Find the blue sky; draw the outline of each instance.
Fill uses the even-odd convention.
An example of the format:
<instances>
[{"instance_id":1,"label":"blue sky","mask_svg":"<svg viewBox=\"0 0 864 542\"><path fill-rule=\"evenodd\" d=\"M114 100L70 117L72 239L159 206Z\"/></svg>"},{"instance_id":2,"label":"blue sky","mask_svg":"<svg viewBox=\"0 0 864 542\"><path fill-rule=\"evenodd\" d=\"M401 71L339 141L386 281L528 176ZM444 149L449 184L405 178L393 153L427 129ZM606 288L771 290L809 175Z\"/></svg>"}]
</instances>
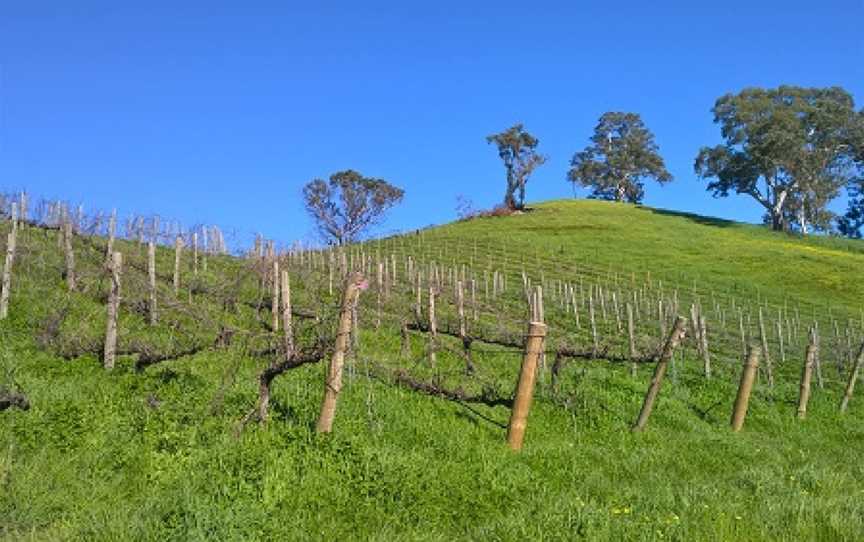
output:
<instances>
[{"instance_id":1,"label":"blue sky","mask_svg":"<svg viewBox=\"0 0 864 542\"><path fill-rule=\"evenodd\" d=\"M600 114L610 110L638 112L653 132L676 182L664 187L648 186L645 204L748 221L759 221L761 209L745 197L713 199L691 170L699 146L720 142L709 110L718 96L750 86L843 86L864 106L864 1L592 2L254 2L0 2L0 190L27 188L31 193L85 203L85 207L158 214L188 223L215 223L249 236L258 231L281 240L312 239L313 231L299 198L303 183L349 167L406 188L406 199L379 231L417 227L453 219L458 194L482 208L491 207L503 196L503 166L483 137L520 121L541 140L540 149L551 158L528 183L528 200L573 197L564 175L573 153L585 146Z\"/></svg>"}]
</instances>

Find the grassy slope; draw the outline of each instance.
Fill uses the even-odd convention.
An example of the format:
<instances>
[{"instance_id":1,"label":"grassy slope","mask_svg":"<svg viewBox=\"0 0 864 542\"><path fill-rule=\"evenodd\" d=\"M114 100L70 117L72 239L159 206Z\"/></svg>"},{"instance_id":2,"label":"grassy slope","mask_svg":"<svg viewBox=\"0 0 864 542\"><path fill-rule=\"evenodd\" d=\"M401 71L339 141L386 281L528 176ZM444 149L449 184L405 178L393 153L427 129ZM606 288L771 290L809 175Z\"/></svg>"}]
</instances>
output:
<instances>
[{"instance_id":1,"label":"grassy slope","mask_svg":"<svg viewBox=\"0 0 864 542\"><path fill-rule=\"evenodd\" d=\"M56 258L48 268L32 266L13 302L13 318L0 324L0 355L7 373L31 396L32 410L0 412L0 532L6 539L256 539L260 538L495 539L700 539L859 539L864 537L864 474L859 448L864 439L864 403L856 401L845 418L836 413L838 390L815 391L809 421L793 420L794 380L756 393L744 433L732 436L726 427L735 387L730 377L704 383L694 362L677 365L646 433L634 436L628 432L650 375L646 369L633 381L622 367L578 361L565 373L562 394L554 398L542 386L530 420L526 450L516 457L504 447L501 427L509 415L505 407L465 406L413 393L368 377L363 362L353 367L339 403L335 435L321 439L311 432L321 394L322 366L306 366L282 377L276 387L274 419L267 429L253 428L235 440L233 426L254 401L254 375L261 362L234 351L214 351L151 367L141 375L130 371L131 359L121 358L119 370L107 375L92 357L65 361L35 348L34 325L62 293ZM536 251L551 261L574 258L638 270L647 266L672 278L681 271L719 288L782 288L809 301L853 304L861 295L861 244L780 237L749 226L701 224L690 218L595 202L553 202L525 216L460 223L428 232L429 243L490 238ZM395 360L399 340L391 333L363 332L361 359ZM502 387L512 387L518 357L504 354L484 356L483 363L497 369ZM237 371L218 409L212 409L221 384ZM445 354L439 360L443 371L458 368L462 362ZM310 307L317 303L298 285L297 304ZM146 404L151 394L162 403L155 410ZM166 273L171 259L163 253L160 267Z\"/></svg>"},{"instance_id":2,"label":"grassy slope","mask_svg":"<svg viewBox=\"0 0 864 542\"><path fill-rule=\"evenodd\" d=\"M624 273L649 271L656 277L679 280L683 273L682 286L688 286L695 280L717 291L757 292L773 299L782 299L786 295L823 306L827 303L844 305L856 313L864 298L864 241L812 237L803 238L778 234L761 227L716 219L630 205L588 200L563 200L542 203L523 216L500 218L486 218L451 224L431 231L430 236L441 241L452 239L497 247L506 243L512 258L523 255L530 260L535 253L547 260L568 265L574 261L602 268L613 266ZM557 266L546 263L548 270Z\"/></svg>"}]
</instances>

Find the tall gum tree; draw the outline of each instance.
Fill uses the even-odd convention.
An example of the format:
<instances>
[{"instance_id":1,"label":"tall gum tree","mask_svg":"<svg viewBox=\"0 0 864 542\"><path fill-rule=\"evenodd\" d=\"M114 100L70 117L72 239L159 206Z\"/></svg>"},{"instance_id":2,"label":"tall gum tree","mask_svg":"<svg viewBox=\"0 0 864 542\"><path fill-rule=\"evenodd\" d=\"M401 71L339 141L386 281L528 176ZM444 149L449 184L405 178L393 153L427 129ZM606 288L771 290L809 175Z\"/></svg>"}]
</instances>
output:
<instances>
[{"instance_id":1,"label":"tall gum tree","mask_svg":"<svg viewBox=\"0 0 864 542\"><path fill-rule=\"evenodd\" d=\"M775 89L747 88L737 94L727 94L717 100L712 110L715 123L719 124L724 143L713 147L702 147L695 161L694 169L702 179L712 179L706 189L716 197L725 197L732 193L748 195L765 208L768 221L775 231L788 231L794 228L807 234L809 224L823 227L832 220L828 206L853 177L853 161L858 139L856 113L851 95L840 87L810 88L782 86Z\"/></svg>"},{"instance_id":2,"label":"tall gum tree","mask_svg":"<svg viewBox=\"0 0 864 542\"><path fill-rule=\"evenodd\" d=\"M303 189L303 199L307 211L313 219L319 232L324 239L333 244L342 245L356 240L364 231L380 222L388 210L400 202L404 195L404 191L382 179L368 178L353 170L346 170L335 173L329 177L329 181L315 179L306 184Z\"/></svg>"},{"instance_id":3,"label":"tall gum tree","mask_svg":"<svg viewBox=\"0 0 864 542\"><path fill-rule=\"evenodd\" d=\"M646 179L652 179L661 185L672 181L672 175L668 172L653 136L637 113L607 112L601 116L592 136L590 145L573 156L567 176L568 182L591 189L591 198L640 203L644 196L644 184Z\"/></svg>"},{"instance_id":4,"label":"tall gum tree","mask_svg":"<svg viewBox=\"0 0 864 542\"><path fill-rule=\"evenodd\" d=\"M504 200L504 205L511 210L524 209L526 185L530 176L536 168L545 163L546 157L538 153L536 149L539 144L539 140L524 129L523 125L519 123L504 131L486 137L487 143L496 145L500 157L504 163L506 174L506 188Z\"/></svg>"}]
</instances>

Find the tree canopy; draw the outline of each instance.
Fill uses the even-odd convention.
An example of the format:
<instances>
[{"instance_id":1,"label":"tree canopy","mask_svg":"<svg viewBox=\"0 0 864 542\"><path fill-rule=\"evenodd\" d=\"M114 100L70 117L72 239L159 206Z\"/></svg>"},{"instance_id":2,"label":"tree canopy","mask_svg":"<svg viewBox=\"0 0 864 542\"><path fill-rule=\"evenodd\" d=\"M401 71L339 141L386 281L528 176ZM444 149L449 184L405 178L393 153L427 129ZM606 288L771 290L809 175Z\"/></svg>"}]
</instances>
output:
<instances>
[{"instance_id":1,"label":"tree canopy","mask_svg":"<svg viewBox=\"0 0 864 542\"><path fill-rule=\"evenodd\" d=\"M536 168L545 163L546 157L537 153L536 149L539 143L538 139L526 131L521 123L519 123L502 132L486 136L487 143L495 143L498 149L499 156L504 163L506 171L506 190L504 198L504 205L511 209L520 209L524 208L526 185L530 176Z\"/></svg>"},{"instance_id":2,"label":"tree canopy","mask_svg":"<svg viewBox=\"0 0 864 542\"><path fill-rule=\"evenodd\" d=\"M662 185L673 180L666 168L653 135L647 128L638 114L621 112L607 112L602 115L590 139L591 145L576 153L572 159L567 179L574 184L593 189L590 197L594 198L639 203L644 198L644 181L651 178Z\"/></svg>"},{"instance_id":3,"label":"tree canopy","mask_svg":"<svg viewBox=\"0 0 864 542\"><path fill-rule=\"evenodd\" d=\"M809 226L826 229L833 217L827 206L854 177L853 159L861 137L852 97L842 88L809 88L782 86L775 89L748 88L737 94L727 94L717 100L713 109L715 123L719 124L724 143L713 147L703 147L696 158L694 168L699 177L711 180L706 188L717 197L725 197L732 193L748 195L765 208L768 219L775 230L797 229L806 234Z\"/></svg>"},{"instance_id":4,"label":"tree canopy","mask_svg":"<svg viewBox=\"0 0 864 542\"><path fill-rule=\"evenodd\" d=\"M368 228L380 222L387 210L399 203L403 199L404 191L382 179L368 178L353 170L347 170L334 173L329 178L329 182L316 178L303 187L303 197L306 208L313 219L320 234L331 243L342 245L355 240Z\"/></svg>"}]
</instances>

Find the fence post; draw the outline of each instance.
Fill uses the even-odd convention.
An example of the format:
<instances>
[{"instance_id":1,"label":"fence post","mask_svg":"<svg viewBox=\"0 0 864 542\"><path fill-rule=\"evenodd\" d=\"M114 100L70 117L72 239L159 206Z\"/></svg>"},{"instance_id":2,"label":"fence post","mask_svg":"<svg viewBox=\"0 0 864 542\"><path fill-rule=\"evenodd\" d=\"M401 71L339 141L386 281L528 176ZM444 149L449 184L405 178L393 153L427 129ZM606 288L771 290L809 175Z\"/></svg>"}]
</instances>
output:
<instances>
[{"instance_id":1,"label":"fence post","mask_svg":"<svg viewBox=\"0 0 864 542\"><path fill-rule=\"evenodd\" d=\"M294 351L293 326L291 308L290 279L288 271L282 269L280 282L281 290L281 294L280 299L282 315L282 321L284 341L284 346L286 353L286 358L292 357Z\"/></svg>"},{"instance_id":2,"label":"fence post","mask_svg":"<svg viewBox=\"0 0 864 542\"><path fill-rule=\"evenodd\" d=\"M545 323L532 321L529 325L524 354L512 408L510 420L508 425L507 440L509 447L515 451L521 450L527 425L527 420L532 401L539 357L544 348L544 341L547 329Z\"/></svg>"},{"instance_id":3,"label":"fence post","mask_svg":"<svg viewBox=\"0 0 864 542\"><path fill-rule=\"evenodd\" d=\"M862 365L864 365L864 343L860 346L855 363L852 369L844 392L844 396L841 403L840 409L841 413L846 411L854 391L855 384L858 378Z\"/></svg>"},{"instance_id":4,"label":"fence post","mask_svg":"<svg viewBox=\"0 0 864 542\"><path fill-rule=\"evenodd\" d=\"M743 367L739 387L733 409L731 423L731 427L734 432L740 431L742 427L747 413L750 397L755 380L758 368L760 355L760 349L751 346L746 360Z\"/></svg>"},{"instance_id":5,"label":"fence post","mask_svg":"<svg viewBox=\"0 0 864 542\"><path fill-rule=\"evenodd\" d=\"M76 288L76 281L74 255L72 244L72 224L71 219L67 217L63 225L63 236L65 256L66 276L67 287L70 291L74 291Z\"/></svg>"},{"instance_id":6,"label":"fence post","mask_svg":"<svg viewBox=\"0 0 864 542\"><path fill-rule=\"evenodd\" d=\"M155 260L155 244L152 240L148 242L148 279L149 301L148 305L149 321L150 325L156 325L158 320L157 311L156 269Z\"/></svg>"},{"instance_id":7,"label":"fence post","mask_svg":"<svg viewBox=\"0 0 864 542\"><path fill-rule=\"evenodd\" d=\"M271 326L274 333L279 331L280 309L280 280L279 263L278 259L273 258L272 263L272 277L271 310Z\"/></svg>"},{"instance_id":8,"label":"fence post","mask_svg":"<svg viewBox=\"0 0 864 542\"><path fill-rule=\"evenodd\" d=\"M0 319L5 319L8 315L8 306L10 295L12 265L13 265L16 248L17 238L17 232L14 230L7 234L7 243L5 260L2 278L2 286L0 286Z\"/></svg>"},{"instance_id":9,"label":"fence post","mask_svg":"<svg viewBox=\"0 0 864 542\"><path fill-rule=\"evenodd\" d=\"M103 358L104 369L113 369L115 363L115 359L117 336L117 320L120 298L120 280L122 268L122 254L119 252L113 252L110 266L111 280L109 295L107 305L107 319Z\"/></svg>"},{"instance_id":10,"label":"fence post","mask_svg":"<svg viewBox=\"0 0 864 542\"><path fill-rule=\"evenodd\" d=\"M631 360L631 375L635 376L637 372L637 360L636 362L637 355L635 341L635 328L633 306L627 301L626 306L629 345L629 356Z\"/></svg>"},{"instance_id":11,"label":"fence post","mask_svg":"<svg viewBox=\"0 0 864 542\"><path fill-rule=\"evenodd\" d=\"M643 431L647 424L660 389L670 361L674 353L674 351L686 335L686 321L683 317L678 316L668 337L659 360L657 362L648 391L647 391L639 414L637 420L632 429L633 432Z\"/></svg>"},{"instance_id":12,"label":"fence post","mask_svg":"<svg viewBox=\"0 0 864 542\"><path fill-rule=\"evenodd\" d=\"M805 419L809 400L811 392L811 388L812 374L816 351L816 346L811 341L806 350L805 361L803 366L799 392L799 399L797 411L797 415L798 419Z\"/></svg>"},{"instance_id":13,"label":"fence post","mask_svg":"<svg viewBox=\"0 0 864 542\"><path fill-rule=\"evenodd\" d=\"M324 394L316 429L318 433L331 433L338 396L342 386L342 376L345 356L352 327L352 313L358 301L360 292L368 286L362 273L352 273L346 279L342 300L334 352L330 361L325 381Z\"/></svg>"},{"instance_id":14,"label":"fence post","mask_svg":"<svg viewBox=\"0 0 864 542\"><path fill-rule=\"evenodd\" d=\"M173 281L174 294L176 297L179 293L180 283L180 268L183 245L182 237L178 235L175 239L175 259Z\"/></svg>"}]
</instances>

